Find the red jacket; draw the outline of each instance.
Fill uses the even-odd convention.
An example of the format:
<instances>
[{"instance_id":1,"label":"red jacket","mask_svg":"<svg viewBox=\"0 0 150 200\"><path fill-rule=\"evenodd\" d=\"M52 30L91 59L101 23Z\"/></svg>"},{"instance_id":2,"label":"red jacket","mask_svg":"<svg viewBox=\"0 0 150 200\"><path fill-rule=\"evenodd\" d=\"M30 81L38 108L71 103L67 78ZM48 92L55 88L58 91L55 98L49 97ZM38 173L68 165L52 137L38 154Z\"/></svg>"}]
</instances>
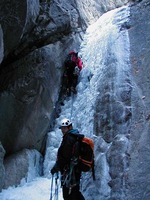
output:
<instances>
[{"instance_id":1,"label":"red jacket","mask_svg":"<svg viewBox=\"0 0 150 200\"><path fill-rule=\"evenodd\" d=\"M76 57L78 58L74 57L74 61L80 70L81 71L83 67L83 63L80 57ZM74 51L70 51L69 54L76 54L76 52Z\"/></svg>"},{"instance_id":2,"label":"red jacket","mask_svg":"<svg viewBox=\"0 0 150 200\"><path fill-rule=\"evenodd\" d=\"M83 63L80 57L78 57L76 61L76 63L78 67L80 70L81 71L83 67Z\"/></svg>"}]
</instances>

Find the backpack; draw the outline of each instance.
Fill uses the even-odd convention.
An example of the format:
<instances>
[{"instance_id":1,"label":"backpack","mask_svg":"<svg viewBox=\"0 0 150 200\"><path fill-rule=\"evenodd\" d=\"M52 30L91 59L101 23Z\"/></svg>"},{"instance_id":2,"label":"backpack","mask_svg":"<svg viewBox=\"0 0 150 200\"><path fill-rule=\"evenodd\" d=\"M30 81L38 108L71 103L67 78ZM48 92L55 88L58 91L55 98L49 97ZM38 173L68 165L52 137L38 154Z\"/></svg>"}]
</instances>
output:
<instances>
[{"instance_id":1,"label":"backpack","mask_svg":"<svg viewBox=\"0 0 150 200\"><path fill-rule=\"evenodd\" d=\"M91 169L92 169L94 162L94 143L92 139L85 137L84 137L80 143L79 158L80 167L81 171L86 172L87 172Z\"/></svg>"},{"instance_id":2,"label":"backpack","mask_svg":"<svg viewBox=\"0 0 150 200\"><path fill-rule=\"evenodd\" d=\"M91 170L92 170L93 178L93 180L95 180L94 163L94 142L91 138L85 137L81 138L77 138L77 141L74 146L74 153L75 151L77 152L78 150L78 161L79 167L82 172L87 172Z\"/></svg>"}]
</instances>

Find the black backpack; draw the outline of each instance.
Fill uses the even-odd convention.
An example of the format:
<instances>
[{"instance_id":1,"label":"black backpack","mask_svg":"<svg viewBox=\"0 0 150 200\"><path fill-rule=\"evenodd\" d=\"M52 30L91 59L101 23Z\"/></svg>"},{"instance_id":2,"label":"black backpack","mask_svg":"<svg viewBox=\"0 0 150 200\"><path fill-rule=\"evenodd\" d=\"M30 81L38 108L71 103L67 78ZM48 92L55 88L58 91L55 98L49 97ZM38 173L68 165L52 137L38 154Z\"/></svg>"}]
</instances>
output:
<instances>
[{"instance_id":1,"label":"black backpack","mask_svg":"<svg viewBox=\"0 0 150 200\"><path fill-rule=\"evenodd\" d=\"M75 59L78 58L78 53L72 53L68 54L68 56L66 58L64 64L65 62L65 66L66 70L67 70L73 73L74 69L75 69L76 65Z\"/></svg>"}]
</instances>

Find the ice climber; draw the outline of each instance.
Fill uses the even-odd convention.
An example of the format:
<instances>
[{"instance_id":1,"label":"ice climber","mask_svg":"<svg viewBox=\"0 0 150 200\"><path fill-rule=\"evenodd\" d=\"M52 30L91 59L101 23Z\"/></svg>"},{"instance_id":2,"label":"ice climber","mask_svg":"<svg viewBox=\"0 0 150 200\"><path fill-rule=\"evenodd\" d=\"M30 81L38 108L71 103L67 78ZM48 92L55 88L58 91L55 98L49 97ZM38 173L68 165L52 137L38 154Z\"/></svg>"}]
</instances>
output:
<instances>
[{"instance_id":1,"label":"ice climber","mask_svg":"<svg viewBox=\"0 0 150 200\"><path fill-rule=\"evenodd\" d=\"M78 81L78 77L83 67L83 63L81 59L75 51L70 51L64 63L64 75L63 77L66 81L67 95L70 96L72 91L75 95L77 93L76 88Z\"/></svg>"},{"instance_id":2,"label":"ice climber","mask_svg":"<svg viewBox=\"0 0 150 200\"><path fill-rule=\"evenodd\" d=\"M60 128L62 132L63 135L63 139L61 144L58 150L56 163L55 164L51 170L51 174L57 173L59 170L61 173L61 180L63 195L64 200L85 200L85 199L80 191L80 185L81 171L79 166L77 162L74 161L76 160L71 158L78 156L75 154L78 154L78 150L76 149L73 150L74 144L75 144L77 140L76 138L82 138L85 136L80 134L79 133L77 129L73 129L72 122L68 119L66 118L61 121Z\"/></svg>"}]
</instances>

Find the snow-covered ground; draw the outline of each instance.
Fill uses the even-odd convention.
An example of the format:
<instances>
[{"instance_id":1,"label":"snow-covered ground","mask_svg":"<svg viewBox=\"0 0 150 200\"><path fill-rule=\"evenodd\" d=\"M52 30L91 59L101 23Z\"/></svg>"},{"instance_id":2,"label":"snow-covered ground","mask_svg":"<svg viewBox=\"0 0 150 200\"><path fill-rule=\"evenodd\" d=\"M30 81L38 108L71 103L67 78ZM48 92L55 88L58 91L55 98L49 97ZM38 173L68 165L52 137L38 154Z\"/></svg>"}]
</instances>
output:
<instances>
[{"instance_id":1,"label":"snow-covered ground","mask_svg":"<svg viewBox=\"0 0 150 200\"><path fill-rule=\"evenodd\" d=\"M37 178L32 181L32 182L24 184L25 185L16 188L10 187L9 189L5 190L4 189L2 193L0 193L0 200L48 200L50 199L51 191L51 180L47 178L41 177L42 178ZM64 199L62 197L60 185L60 182L58 182L59 189L58 194L59 192L59 200L60 200ZM54 190L55 188L55 184L54 184L53 185ZM54 194L53 192L53 196L54 198ZM55 183L55 180L54 182Z\"/></svg>"},{"instance_id":2,"label":"snow-covered ground","mask_svg":"<svg viewBox=\"0 0 150 200\"><path fill-rule=\"evenodd\" d=\"M3 190L0 194L0 200L46 200L50 199L51 183L51 177L49 171L52 167L55 161L56 157L57 149L61 141L61 132L58 128L58 124L61 119L65 117L69 118L72 120L74 128L78 128L81 134L85 134L86 136L94 138L95 142L97 138L93 132L93 123L94 108L97 97L99 95L98 90L100 80L103 75L102 70L108 66L105 65L105 61L109 55L108 54L108 49L112 43L119 51L118 56L118 60L122 61L123 53L123 48L127 48L127 35L125 35L125 32L119 33L119 28L120 24L125 22L129 15L129 10L126 6L122 8L116 9L105 14L95 23L88 28L81 46L79 54L81 55L84 65L84 67L80 74L79 83L77 87L78 94L65 101L65 105L63 106L61 111L60 116L56 121L56 126L52 132L48 133L47 150L44 163L44 172L45 176L35 179L31 182L20 186L16 188L11 187L6 190ZM93 182L92 177L90 174L83 175L83 193L87 200L99 200L104 199L103 197L109 196L110 190L109 186L107 184L110 178L109 175L109 171L106 160L106 157L104 153L99 153L96 157L96 172L100 168L102 173L97 173L97 181ZM63 199L61 193L61 189L59 189L59 200ZM99 156L101 156L101 162L99 162ZM126 42L124 46L124 37ZM122 34L122 37L119 35ZM89 188L87 191L87 187Z\"/></svg>"}]
</instances>

